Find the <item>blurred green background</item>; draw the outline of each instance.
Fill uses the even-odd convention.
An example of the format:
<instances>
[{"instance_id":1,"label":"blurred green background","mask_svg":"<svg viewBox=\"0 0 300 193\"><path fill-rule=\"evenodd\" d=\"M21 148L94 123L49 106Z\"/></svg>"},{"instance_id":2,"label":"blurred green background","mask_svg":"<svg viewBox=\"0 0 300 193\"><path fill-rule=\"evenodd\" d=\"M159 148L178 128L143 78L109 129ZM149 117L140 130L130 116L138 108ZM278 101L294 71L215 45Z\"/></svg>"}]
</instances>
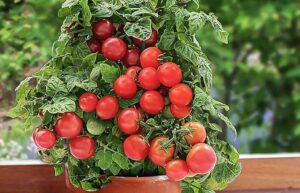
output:
<instances>
[{"instance_id":1,"label":"blurred green background","mask_svg":"<svg viewBox=\"0 0 300 193\"><path fill-rule=\"evenodd\" d=\"M294 152L300 151L300 7L300 1L282 0L202 0L200 5L202 10L215 13L230 35L229 45L223 45L216 41L214 35L203 30L198 36L206 53L214 65L214 85L213 96L231 106L229 115L239 132L238 138L235 139L230 131L226 131L222 137L226 137L238 148L241 153L261 153ZM57 12L62 0L0 0L0 159L29 159L34 158L34 147L31 143L30 132L25 132L19 129L22 122L10 119L4 115L13 104L14 98L14 89L20 80L36 71L51 55L51 45L58 36L62 19L57 17Z\"/></svg>"}]
</instances>

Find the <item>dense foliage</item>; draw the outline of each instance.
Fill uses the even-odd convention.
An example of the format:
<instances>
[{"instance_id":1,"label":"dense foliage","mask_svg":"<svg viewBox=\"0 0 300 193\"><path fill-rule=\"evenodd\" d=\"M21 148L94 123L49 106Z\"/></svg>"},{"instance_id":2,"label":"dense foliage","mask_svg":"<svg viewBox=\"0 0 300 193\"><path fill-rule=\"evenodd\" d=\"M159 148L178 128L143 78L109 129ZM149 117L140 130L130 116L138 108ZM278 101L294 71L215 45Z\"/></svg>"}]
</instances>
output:
<instances>
[{"instance_id":1,"label":"dense foliage","mask_svg":"<svg viewBox=\"0 0 300 193\"><path fill-rule=\"evenodd\" d=\"M216 137L223 129L212 121L218 118L234 131L235 129L226 116L220 110L229 110L228 106L217 101L210 97L212 82L212 74L209 61L201 49L200 44L194 36L208 22L213 27L219 40L226 43L228 34L223 29L221 25L213 14L208 15L203 12L194 12L183 7L198 7L198 1L143 1L109 1L67 0L59 11L59 15L66 18L63 24L60 38L54 45L52 59L40 70L32 76L23 81L17 89L17 105L8 113L12 117L20 117L25 119L24 129L32 129L40 126L47 129L38 130L48 134L54 129L58 135L55 144L43 144L45 148L39 151L42 159L49 163L54 164L57 176L62 173L65 163L67 163L71 182L76 188L80 186L86 190L96 190L108 182L99 176L106 175L139 176L163 174L165 169L154 164L147 158L143 161L132 161L124 155L122 143L126 137L120 130L124 132L116 117L111 120L100 120L94 112L88 113L77 101L80 96L87 91L94 93L99 97L110 95L115 96L114 91L118 96L122 95L112 89L121 75L125 73L126 68L120 61L114 62L114 57L107 61L108 56L103 48L106 43L104 41L102 48L103 55L96 53L91 53L87 43L92 36L91 24L102 18L108 18L116 24L123 24L124 28L115 35L126 41L130 48L134 46L131 37L145 41L151 36L153 27L161 35L157 46L164 52L160 57L160 61L173 61L181 66L183 82L191 88L193 92L192 111L190 115L181 119L176 119L172 116L159 113L154 116L144 113L144 119L139 119L138 124L144 128L142 132L146 141L158 136L163 135L167 137L164 143L160 144L165 151L175 144L175 159L179 158L184 159L192 147L184 138L188 131L182 124L191 120L200 122L205 126L207 134L206 142L213 147L217 155L217 164L213 171L205 175L197 175L182 182L182 186L186 192L193 192L217 190L225 188L240 172L240 166L237 162L238 154L234 147ZM81 134L89 146L95 145L90 139L95 139L96 154L91 158L76 153L74 143L78 138L71 140L69 147L69 139L58 137L63 135L58 126L62 121L61 113L69 119L80 128L82 119L84 129ZM124 97L117 97L121 109L137 108L143 91L139 91L130 101ZM69 114L65 112L75 112L77 116L72 118L74 113ZM55 135L49 134L50 139L55 139ZM66 134L70 138L74 137L73 134ZM142 42L141 49L146 47ZM140 101L142 109L146 110ZM34 139L39 136L34 135Z\"/></svg>"}]
</instances>

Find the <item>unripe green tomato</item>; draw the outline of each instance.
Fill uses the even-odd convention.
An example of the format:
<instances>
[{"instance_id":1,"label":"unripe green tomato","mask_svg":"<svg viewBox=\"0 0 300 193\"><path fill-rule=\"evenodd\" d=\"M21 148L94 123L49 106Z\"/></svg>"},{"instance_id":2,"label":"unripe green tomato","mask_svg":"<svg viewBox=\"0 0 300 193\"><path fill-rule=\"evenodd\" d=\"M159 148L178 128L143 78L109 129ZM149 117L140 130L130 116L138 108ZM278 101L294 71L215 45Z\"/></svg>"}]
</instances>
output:
<instances>
[{"instance_id":1,"label":"unripe green tomato","mask_svg":"<svg viewBox=\"0 0 300 193\"><path fill-rule=\"evenodd\" d=\"M87 129L90 134L95 135L100 135L105 131L106 127L106 123L103 121L99 119L92 118L88 120L87 125Z\"/></svg>"},{"instance_id":2,"label":"unripe green tomato","mask_svg":"<svg viewBox=\"0 0 300 193\"><path fill-rule=\"evenodd\" d=\"M165 106L165 107L162 112L162 115L166 118L174 118L174 117L171 112L170 110L170 106Z\"/></svg>"}]
</instances>

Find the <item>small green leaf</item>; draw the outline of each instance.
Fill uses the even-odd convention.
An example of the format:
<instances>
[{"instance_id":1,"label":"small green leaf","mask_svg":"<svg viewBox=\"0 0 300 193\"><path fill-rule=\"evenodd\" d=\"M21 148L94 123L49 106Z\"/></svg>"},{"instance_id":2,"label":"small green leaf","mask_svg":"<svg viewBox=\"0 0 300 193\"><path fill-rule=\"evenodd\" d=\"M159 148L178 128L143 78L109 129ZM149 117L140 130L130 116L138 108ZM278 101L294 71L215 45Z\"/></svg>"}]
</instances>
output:
<instances>
[{"instance_id":1,"label":"small green leaf","mask_svg":"<svg viewBox=\"0 0 300 193\"><path fill-rule=\"evenodd\" d=\"M83 18L83 22L85 26L91 26L90 22L92 17L92 15L88 4L88 0L80 0L80 4L82 8Z\"/></svg>"},{"instance_id":2,"label":"small green leaf","mask_svg":"<svg viewBox=\"0 0 300 193\"><path fill-rule=\"evenodd\" d=\"M133 99L120 99L119 97L118 101L119 100L120 107L123 108L127 108L136 104L139 103L140 98L143 93L142 89L141 91L139 91Z\"/></svg>"},{"instance_id":3,"label":"small green leaf","mask_svg":"<svg viewBox=\"0 0 300 193\"><path fill-rule=\"evenodd\" d=\"M166 0L166 8L168 9L175 5L176 5L176 0Z\"/></svg>"},{"instance_id":4,"label":"small green leaf","mask_svg":"<svg viewBox=\"0 0 300 193\"><path fill-rule=\"evenodd\" d=\"M86 66L95 64L97 57L98 54L97 53L93 53L88 55L83 59L83 65L85 65Z\"/></svg>"},{"instance_id":5,"label":"small green leaf","mask_svg":"<svg viewBox=\"0 0 300 193\"><path fill-rule=\"evenodd\" d=\"M67 112L74 112L76 109L76 103L71 99L67 97L57 97L59 98L54 98L52 104L48 104L43 107L43 111L47 111L52 114L62 113Z\"/></svg>"},{"instance_id":6,"label":"small green leaf","mask_svg":"<svg viewBox=\"0 0 300 193\"><path fill-rule=\"evenodd\" d=\"M68 91L67 87L64 82L57 77L56 76L52 76L48 81L47 85L46 86L46 92L49 96L66 95L64 94L68 93Z\"/></svg>"},{"instance_id":7,"label":"small green leaf","mask_svg":"<svg viewBox=\"0 0 300 193\"><path fill-rule=\"evenodd\" d=\"M174 31L166 30L165 30L163 34L161 36L160 40L158 44L158 47L163 50L172 50L174 48L174 44L176 37L176 35Z\"/></svg>"},{"instance_id":8,"label":"small green leaf","mask_svg":"<svg viewBox=\"0 0 300 193\"><path fill-rule=\"evenodd\" d=\"M64 170L64 165L54 165L54 168L55 176L59 176L63 174Z\"/></svg>"},{"instance_id":9,"label":"small green leaf","mask_svg":"<svg viewBox=\"0 0 300 193\"><path fill-rule=\"evenodd\" d=\"M129 22L126 23L124 27L124 32L130 37L134 37L144 41L150 38L151 34L152 34L151 21L149 17L144 17L140 19L133 23Z\"/></svg>"},{"instance_id":10,"label":"small green leaf","mask_svg":"<svg viewBox=\"0 0 300 193\"><path fill-rule=\"evenodd\" d=\"M122 169L127 170L129 169L129 162L127 158L128 157L126 157L120 153L117 153L113 154L112 158L115 163Z\"/></svg>"},{"instance_id":11,"label":"small green leaf","mask_svg":"<svg viewBox=\"0 0 300 193\"><path fill-rule=\"evenodd\" d=\"M118 68L114 66L109 65L105 63L101 63L103 64L100 64L100 70L102 77L103 80L108 83L113 84L116 79L120 76L120 73L119 68Z\"/></svg>"},{"instance_id":12,"label":"small green leaf","mask_svg":"<svg viewBox=\"0 0 300 193\"><path fill-rule=\"evenodd\" d=\"M100 150L101 151L97 152L96 157L97 163L96 161L97 166L101 168L102 170L106 170L110 168L112 165L112 153L108 151Z\"/></svg>"},{"instance_id":13,"label":"small green leaf","mask_svg":"<svg viewBox=\"0 0 300 193\"><path fill-rule=\"evenodd\" d=\"M217 114L220 119L225 122L226 126L233 131L233 132L236 138L237 135L237 132L235 127L231 122L228 117L227 117L221 113L219 111Z\"/></svg>"},{"instance_id":14,"label":"small green leaf","mask_svg":"<svg viewBox=\"0 0 300 193\"><path fill-rule=\"evenodd\" d=\"M118 175L121 169L119 165L114 162L113 162L110 168L109 169L113 175Z\"/></svg>"}]
</instances>

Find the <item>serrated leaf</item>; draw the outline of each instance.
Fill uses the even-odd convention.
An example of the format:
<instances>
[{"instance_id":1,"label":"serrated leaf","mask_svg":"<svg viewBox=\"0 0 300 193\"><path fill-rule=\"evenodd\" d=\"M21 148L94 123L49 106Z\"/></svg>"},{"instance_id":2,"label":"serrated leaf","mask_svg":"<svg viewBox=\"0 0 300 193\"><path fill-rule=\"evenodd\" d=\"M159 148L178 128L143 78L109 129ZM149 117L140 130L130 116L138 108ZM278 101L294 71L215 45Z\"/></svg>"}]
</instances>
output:
<instances>
[{"instance_id":1,"label":"serrated leaf","mask_svg":"<svg viewBox=\"0 0 300 193\"><path fill-rule=\"evenodd\" d=\"M101 63L103 64L100 64L100 73L101 71L102 78L106 83L113 84L116 79L120 76L120 72L118 67L112 66L105 63Z\"/></svg>"},{"instance_id":2,"label":"serrated leaf","mask_svg":"<svg viewBox=\"0 0 300 193\"><path fill-rule=\"evenodd\" d=\"M221 113L219 111L217 114L219 118L223 121L224 121L224 122L228 128L232 130L235 136L236 138L237 136L237 132L235 127L231 122L228 117L227 117Z\"/></svg>"},{"instance_id":3,"label":"serrated leaf","mask_svg":"<svg viewBox=\"0 0 300 193\"><path fill-rule=\"evenodd\" d=\"M210 22L216 32L217 32L219 40L224 43L226 44L228 43L228 39L229 33L224 30L221 24L218 20L216 16L212 13L210 13Z\"/></svg>"},{"instance_id":4,"label":"serrated leaf","mask_svg":"<svg viewBox=\"0 0 300 193\"><path fill-rule=\"evenodd\" d=\"M45 111L48 111L49 113L54 114L68 112L74 112L76 109L76 103L71 99L67 97L58 97L53 99L53 103L52 104L48 104L43 107L44 112Z\"/></svg>"},{"instance_id":5,"label":"serrated leaf","mask_svg":"<svg viewBox=\"0 0 300 193\"><path fill-rule=\"evenodd\" d=\"M126 157L120 153L114 153L112 157L112 159L121 169L128 170L129 168L129 160L126 158L128 157Z\"/></svg>"},{"instance_id":6,"label":"serrated leaf","mask_svg":"<svg viewBox=\"0 0 300 193\"><path fill-rule=\"evenodd\" d=\"M161 36L160 40L158 44L158 47L163 50L172 50L174 48L175 38L176 40L176 35L174 31L166 30L165 30L163 34Z\"/></svg>"},{"instance_id":7,"label":"serrated leaf","mask_svg":"<svg viewBox=\"0 0 300 193\"><path fill-rule=\"evenodd\" d=\"M97 163L96 161L97 166L101 168L102 170L106 170L110 168L112 165L112 153L108 151L100 150L101 151L97 152L96 157Z\"/></svg>"},{"instance_id":8,"label":"serrated leaf","mask_svg":"<svg viewBox=\"0 0 300 193\"><path fill-rule=\"evenodd\" d=\"M91 26L90 22L92 17L92 15L88 4L88 0L80 0L79 4L80 4L82 8L83 18L83 22L85 26Z\"/></svg>"},{"instance_id":9,"label":"serrated leaf","mask_svg":"<svg viewBox=\"0 0 300 193\"><path fill-rule=\"evenodd\" d=\"M83 65L86 66L95 64L97 57L97 53L93 53L88 55L83 59Z\"/></svg>"},{"instance_id":10,"label":"serrated leaf","mask_svg":"<svg viewBox=\"0 0 300 193\"><path fill-rule=\"evenodd\" d=\"M63 174L64 170L64 165L54 165L54 168L55 176L59 176Z\"/></svg>"},{"instance_id":11,"label":"serrated leaf","mask_svg":"<svg viewBox=\"0 0 300 193\"><path fill-rule=\"evenodd\" d=\"M109 167L110 172L114 175L118 175L121 169L119 165L114 162L113 162L110 168Z\"/></svg>"},{"instance_id":12,"label":"serrated leaf","mask_svg":"<svg viewBox=\"0 0 300 193\"><path fill-rule=\"evenodd\" d=\"M124 27L124 32L130 37L134 37L144 41L150 38L150 37L152 33L151 21L149 17L144 17L140 19L133 23L129 22L126 23Z\"/></svg>"},{"instance_id":13,"label":"serrated leaf","mask_svg":"<svg viewBox=\"0 0 300 193\"><path fill-rule=\"evenodd\" d=\"M46 86L46 93L50 96L65 95L69 92L68 91L67 87L64 82L57 77L56 76L52 76L48 81L47 85Z\"/></svg>"},{"instance_id":14,"label":"serrated leaf","mask_svg":"<svg viewBox=\"0 0 300 193\"><path fill-rule=\"evenodd\" d=\"M172 6L176 5L176 0L166 0L166 7L167 9L172 7Z\"/></svg>"}]
</instances>

